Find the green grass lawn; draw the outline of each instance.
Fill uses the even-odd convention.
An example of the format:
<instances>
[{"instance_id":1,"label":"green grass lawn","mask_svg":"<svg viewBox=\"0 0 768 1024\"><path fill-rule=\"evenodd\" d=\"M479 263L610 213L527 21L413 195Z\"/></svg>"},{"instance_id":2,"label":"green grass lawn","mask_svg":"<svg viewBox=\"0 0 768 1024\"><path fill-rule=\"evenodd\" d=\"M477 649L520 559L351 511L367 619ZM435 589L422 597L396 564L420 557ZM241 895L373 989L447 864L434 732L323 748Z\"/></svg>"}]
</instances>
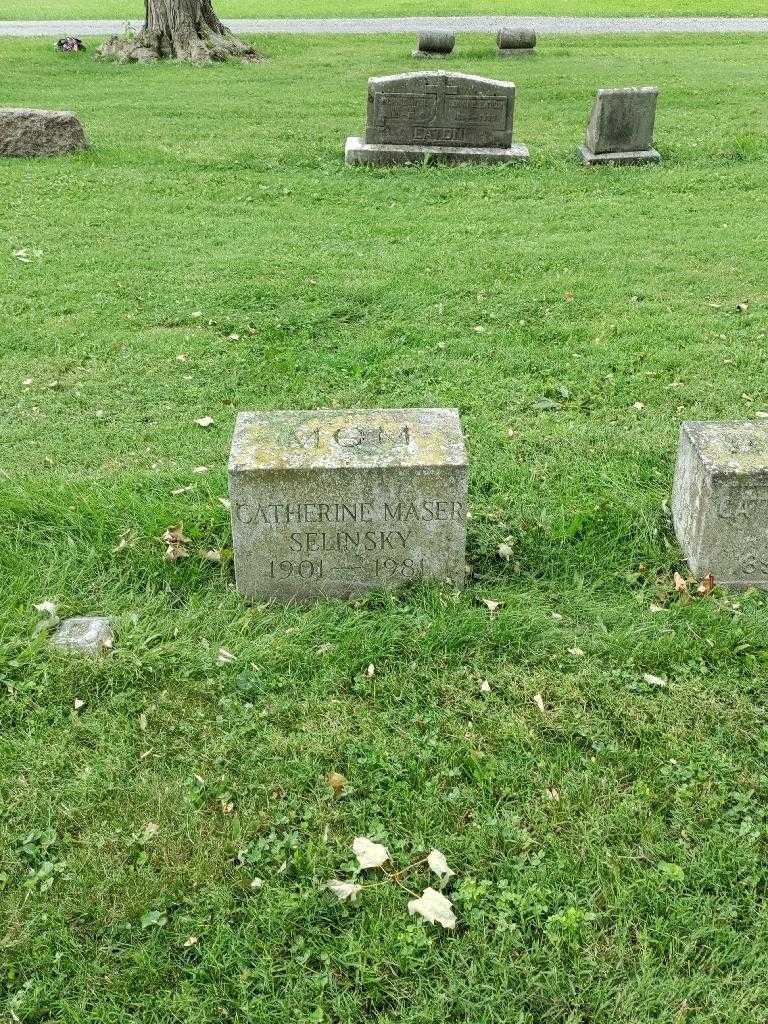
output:
<instances>
[{"instance_id":1,"label":"green grass lawn","mask_svg":"<svg viewBox=\"0 0 768 1024\"><path fill-rule=\"evenodd\" d=\"M344 137L363 129L366 76L411 68L408 38L276 38L259 41L272 58L265 65L121 67L53 53L48 41L1 41L3 103L79 110L94 147L75 159L3 162L0 224L2 444L0 467L0 999L9 1022L340 1024L760 1024L768 998L768 680L768 599L754 593L681 600L671 578L684 567L670 529L668 500L680 420L750 416L767 409L768 58L761 38L547 39L535 61L501 66L483 39L469 38L453 69L517 79L516 137L532 149L529 167L369 170L342 166ZM245 608L233 587L224 466L236 410L326 406L459 406L471 451L469 558L474 574L461 597L433 588L299 609ZM353 908L339 904L322 883L348 874L353 837L382 840L401 866L437 846L457 873L448 888L460 923L452 935L408 917L406 890L393 883L369 887ZM651 83L661 88L656 135L662 166L585 170L575 161L596 86ZM32 605L54 599L61 615L105 613L115 620L115 650L97 664L52 653ZM167 563L158 536L180 522L192 540L191 558ZM341 800L325 782L332 770L350 780ZM415 893L431 881L419 867L402 880ZM208 548L225 549L223 566L204 560ZM495 554L502 540L514 548L508 563ZM503 602L492 615L480 599Z\"/></svg>"},{"instance_id":2,"label":"green grass lawn","mask_svg":"<svg viewBox=\"0 0 768 1024\"><path fill-rule=\"evenodd\" d=\"M668 16L679 15L758 15L764 12L762 6L752 0L605 0L520 0L511 8L508 0L356 0L352 3L339 0L241 0L219 0L215 7L222 17L235 18L297 18L499 14L562 15ZM0 19L142 18L144 9L142 0L5 0L0 0Z\"/></svg>"}]
</instances>

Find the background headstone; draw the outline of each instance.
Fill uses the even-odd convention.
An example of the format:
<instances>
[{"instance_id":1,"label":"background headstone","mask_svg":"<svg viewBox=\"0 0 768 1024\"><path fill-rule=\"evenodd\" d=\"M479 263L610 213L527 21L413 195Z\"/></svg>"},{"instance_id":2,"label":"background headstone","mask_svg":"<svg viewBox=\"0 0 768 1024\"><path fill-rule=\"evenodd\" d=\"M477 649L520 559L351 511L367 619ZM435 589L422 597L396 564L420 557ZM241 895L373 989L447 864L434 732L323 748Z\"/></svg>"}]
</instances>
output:
<instances>
[{"instance_id":1,"label":"background headstone","mask_svg":"<svg viewBox=\"0 0 768 1024\"><path fill-rule=\"evenodd\" d=\"M525 54L531 54L535 51L536 41L536 32L532 29L520 28L522 29L500 29L496 38L499 55L503 57Z\"/></svg>"},{"instance_id":2,"label":"background headstone","mask_svg":"<svg viewBox=\"0 0 768 1024\"><path fill-rule=\"evenodd\" d=\"M426 31L419 34L417 48L413 53L413 57L445 57L451 54L455 46L455 35L449 32L437 31Z\"/></svg>"},{"instance_id":3,"label":"background headstone","mask_svg":"<svg viewBox=\"0 0 768 1024\"><path fill-rule=\"evenodd\" d=\"M54 111L25 108L0 108L0 157L44 157L62 155L86 149L89 145L82 125L75 113L65 111Z\"/></svg>"},{"instance_id":4,"label":"background headstone","mask_svg":"<svg viewBox=\"0 0 768 1024\"><path fill-rule=\"evenodd\" d=\"M239 413L228 466L237 589L246 599L283 602L328 597L349 597L373 589L392 589L409 582L426 579L448 581L455 587L463 586L465 571L465 530L467 491L467 456L457 411L449 409L288 411Z\"/></svg>"},{"instance_id":5,"label":"background headstone","mask_svg":"<svg viewBox=\"0 0 768 1024\"><path fill-rule=\"evenodd\" d=\"M658 91L656 87L599 89L587 129L585 144L578 149L583 162L588 165L599 163L659 163L661 156L652 146Z\"/></svg>"},{"instance_id":6,"label":"background headstone","mask_svg":"<svg viewBox=\"0 0 768 1024\"><path fill-rule=\"evenodd\" d=\"M712 574L718 584L738 588L753 586L768 588L768 424L752 421L720 422L702 422L690 421L682 424L673 491L673 518L676 535L694 575L702 577Z\"/></svg>"},{"instance_id":7,"label":"background headstone","mask_svg":"<svg viewBox=\"0 0 768 1024\"><path fill-rule=\"evenodd\" d=\"M527 147L512 142L515 87L513 83L446 71L425 71L368 79L367 125L365 141L355 137L348 138L345 156L347 164L385 164L423 161L426 157L444 162L459 163L469 161L510 162L528 159Z\"/></svg>"}]
</instances>

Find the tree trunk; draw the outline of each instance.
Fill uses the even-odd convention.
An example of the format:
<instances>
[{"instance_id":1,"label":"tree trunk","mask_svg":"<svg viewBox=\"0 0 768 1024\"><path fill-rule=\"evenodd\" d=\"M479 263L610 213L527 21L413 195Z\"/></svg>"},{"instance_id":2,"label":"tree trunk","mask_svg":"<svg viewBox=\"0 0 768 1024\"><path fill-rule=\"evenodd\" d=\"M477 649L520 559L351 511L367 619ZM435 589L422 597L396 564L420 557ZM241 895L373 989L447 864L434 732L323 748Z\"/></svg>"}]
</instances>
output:
<instances>
[{"instance_id":1,"label":"tree trunk","mask_svg":"<svg viewBox=\"0 0 768 1024\"><path fill-rule=\"evenodd\" d=\"M145 0L145 21L143 29L134 36L112 36L96 52L97 56L122 62L155 60L159 58L174 58L200 63L206 63L234 58L254 62L264 60L263 56L238 38L222 24L214 11L211 0Z\"/></svg>"}]
</instances>

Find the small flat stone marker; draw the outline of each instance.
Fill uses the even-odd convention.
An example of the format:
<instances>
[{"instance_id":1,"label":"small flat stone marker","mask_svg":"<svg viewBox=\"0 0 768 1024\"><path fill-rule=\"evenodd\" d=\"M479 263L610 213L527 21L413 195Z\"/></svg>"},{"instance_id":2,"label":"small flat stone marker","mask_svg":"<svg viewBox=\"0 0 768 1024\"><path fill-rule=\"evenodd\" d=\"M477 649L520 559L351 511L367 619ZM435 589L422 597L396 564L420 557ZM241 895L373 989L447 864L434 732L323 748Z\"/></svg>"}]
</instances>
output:
<instances>
[{"instance_id":1,"label":"small flat stone marker","mask_svg":"<svg viewBox=\"0 0 768 1024\"><path fill-rule=\"evenodd\" d=\"M110 620L105 617L73 617L63 621L51 638L51 643L55 646L65 650L93 655L112 647L113 633Z\"/></svg>"},{"instance_id":2,"label":"small flat stone marker","mask_svg":"<svg viewBox=\"0 0 768 1024\"><path fill-rule=\"evenodd\" d=\"M411 409L407 410L346 410L243 412L237 418L228 467L237 590L248 600L286 602L359 595L372 589L390 589L417 580L442 580L459 589L464 584L467 489L467 455L456 409Z\"/></svg>"},{"instance_id":3,"label":"small flat stone marker","mask_svg":"<svg viewBox=\"0 0 768 1024\"><path fill-rule=\"evenodd\" d=\"M603 89L598 91L588 126L584 145L579 148L579 153L584 164L589 166L602 163L658 163L661 159L660 154L652 146L658 90L655 86Z\"/></svg>"},{"instance_id":4,"label":"small flat stone marker","mask_svg":"<svg viewBox=\"0 0 768 1024\"><path fill-rule=\"evenodd\" d=\"M536 42L536 32L532 29L520 28L522 29L502 29L498 31L496 39L499 56L504 57L512 57L520 55L530 55L535 52Z\"/></svg>"},{"instance_id":5,"label":"small flat stone marker","mask_svg":"<svg viewBox=\"0 0 768 1024\"><path fill-rule=\"evenodd\" d=\"M67 111L55 111L26 108L0 108L0 157L45 157L63 155L87 149L88 143L82 124L74 113Z\"/></svg>"},{"instance_id":6,"label":"small flat stone marker","mask_svg":"<svg viewBox=\"0 0 768 1024\"><path fill-rule=\"evenodd\" d=\"M366 137L348 137L345 152L346 164L381 164L422 163L427 160L453 164L469 162L504 163L528 160L528 147L512 142L515 87L513 83L446 71L425 71L369 79Z\"/></svg>"},{"instance_id":7,"label":"small flat stone marker","mask_svg":"<svg viewBox=\"0 0 768 1024\"><path fill-rule=\"evenodd\" d=\"M432 30L420 33L418 37L417 49L413 52L412 56L418 58L447 57L452 53L455 46L455 37L453 33Z\"/></svg>"},{"instance_id":8,"label":"small flat stone marker","mask_svg":"<svg viewBox=\"0 0 768 1024\"><path fill-rule=\"evenodd\" d=\"M692 572L699 578L712 574L719 585L742 589L753 587L768 588L768 425L757 421L711 422L690 421L682 424L674 484L672 508L675 532Z\"/></svg>"}]
</instances>

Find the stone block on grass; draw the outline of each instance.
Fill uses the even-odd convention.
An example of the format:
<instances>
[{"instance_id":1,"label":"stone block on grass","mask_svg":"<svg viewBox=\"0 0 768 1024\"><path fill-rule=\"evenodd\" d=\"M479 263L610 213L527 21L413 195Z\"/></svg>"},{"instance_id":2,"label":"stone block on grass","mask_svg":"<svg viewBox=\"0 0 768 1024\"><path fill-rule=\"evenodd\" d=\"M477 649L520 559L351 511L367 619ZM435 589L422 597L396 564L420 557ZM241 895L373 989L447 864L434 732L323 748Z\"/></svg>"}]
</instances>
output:
<instances>
[{"instance_id":1,"label":"stone block on grass","mask_svg":"<svg viewBox=\"0 0 768 1024\"><path fill-rule=\"evenodd\" d=\"M418 58L448 57L453 52L455 45L455 35L449 32L430 30L419 33L417 47L412 56Z\"/></svg>"},{"instance_id":2,"label":"stone block on grass","mask_svg":"<svg viewBox=\"0 0 768 1024\"><path fill-rule=\"evenodd\" d=\"M528 147L511 142L516 85L512 83L453 72L425 71L369 79L366 138L351 137L346 140L345 157L347 164L368 164L379 165L433 161L448 163L482 162L507 163L528 160Z\"/></svg>"},{"instance_id":3,"label":"stone block on grass","mask_svg":"<svg viewBox=\"0 0 768 1024\"><path fill-rule=\"evenodd\" d=\"M753 587L768 588L768 424L756 421L714 422L690 421L682 424L673 491L673 519L676 535L692 571L698 578L713 575L717 584L738 589Z\"/></svg>"},{"instance_id":4,"label":"stone block on grass","mask_svg":"<svg viewBox=\"0 0 768 1024\"><path fill-rule=\"evenodd\" d=\"M249 601L303 602L325 597L351 598L373 589L391 589L416 580L439 580L461 588L465 574L465 540L467 492L467 453L457 411L450 409L389 409L245 412L237 417L228 469L237 589Z\"/></svg>"},{"instance_id":5,"label":"stone block on grass","mask_svg":"<svg viewBox=\"0 0 768 1024\"><path fill-rule=\"evenodd\" d=\"M89 146L82 124L73 112L44 110L27 108L0 108L0 157L48 157L68 154L84 150Z\"/></svg>"},{"instance_id":6,"label":"stone block on grass","mask_svg":"<svg viewBox=\"0 0 768 1024\"><path fill-rule=\"evenodd\" d=\"M584 164L590 166L605 163L658 163L661 159L660 154L652 146L658 90L655 86L603 89L598 90L586 134L585 144L579 148L579 154Z\"/></svg>"},{"instance_id":7,"label":"stone block on grass","mask_svg":"<svg viewBox=\"0 0 768 1024\"><path fill-rule=\"evenodd\" d=\"M102 616L93 617L75 617L64 620L59 626L51 639L51 643L58 648L72 652L94 655L111 648L113 640L113 633L110 619Z\"/></svg>"}]
</instances>

